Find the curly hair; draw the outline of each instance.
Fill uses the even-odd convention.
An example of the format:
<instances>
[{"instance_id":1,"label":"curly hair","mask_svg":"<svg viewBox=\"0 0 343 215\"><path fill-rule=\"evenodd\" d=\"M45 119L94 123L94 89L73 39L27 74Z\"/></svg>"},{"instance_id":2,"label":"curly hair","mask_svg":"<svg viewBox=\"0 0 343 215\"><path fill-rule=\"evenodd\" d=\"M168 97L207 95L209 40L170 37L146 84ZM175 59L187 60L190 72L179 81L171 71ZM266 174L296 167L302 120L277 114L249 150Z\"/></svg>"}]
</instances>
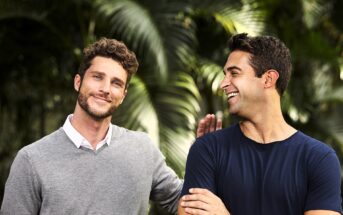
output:
<instances>
[{"instance_id":1,"label":"curly hair","mask_svg":"<svg viewBox=\"0 0 343 215\"><path fill-rule=\"evenodd\" d=\"M261 77L265 72L272 69L277 71L279 75L276 85L277 90L280 96L283 94L286 89L291 76L292 65L291 60L291 55L289 50L283 42L277 38L270 36L263 36L249 37L247 33L243 33L232 36L229 41L229 47L231 51L238 50L247 52L251 54L250 63L255 72L257 77Z\"/></svg>"},{"instance_id":2,"label":"curly hair","mask_svg":"<svg viewBox=\"0 0 343 215\"><path fill-rule=\"evenodd\" d=\"M136 73L139 65L136 56L133 52L128 49L124 43L114 39L102 38L92 44L91 44L83 50L83 57L78 72L82 79L86 71L91 65L91 61L97 56L105 57L110 58L121 64L127 73L127 77L126 88L127 88L130 81L132 75Z\"/></svg>"}]
</instances>

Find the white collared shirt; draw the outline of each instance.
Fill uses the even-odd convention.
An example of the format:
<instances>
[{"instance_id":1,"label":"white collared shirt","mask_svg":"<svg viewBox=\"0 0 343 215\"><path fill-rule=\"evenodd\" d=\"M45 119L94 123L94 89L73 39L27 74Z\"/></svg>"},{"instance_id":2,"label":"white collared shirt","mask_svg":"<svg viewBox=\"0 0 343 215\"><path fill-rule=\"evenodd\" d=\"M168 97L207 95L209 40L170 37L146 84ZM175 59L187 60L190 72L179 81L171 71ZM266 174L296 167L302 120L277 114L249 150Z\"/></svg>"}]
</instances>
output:
<instances>
[{"instance_id":1,"label":"white collared shirt","mask_svg":"<svg viewBox=\"0 0 343 215\"><path fill-rule=\"evenodd\" d=\"M73 114L69 114L63 126L63 129L67 135L75 145L78 148L82 147L80 146L94 150L91 144L74 128L71 123L71 120L73 116ZM110 145L112 133L112 125L110 122L109 128L106 135L104 139L99 142L96 146L96 147L95 151L99 149L105 144Z\"/></svg>"}]
</instances>

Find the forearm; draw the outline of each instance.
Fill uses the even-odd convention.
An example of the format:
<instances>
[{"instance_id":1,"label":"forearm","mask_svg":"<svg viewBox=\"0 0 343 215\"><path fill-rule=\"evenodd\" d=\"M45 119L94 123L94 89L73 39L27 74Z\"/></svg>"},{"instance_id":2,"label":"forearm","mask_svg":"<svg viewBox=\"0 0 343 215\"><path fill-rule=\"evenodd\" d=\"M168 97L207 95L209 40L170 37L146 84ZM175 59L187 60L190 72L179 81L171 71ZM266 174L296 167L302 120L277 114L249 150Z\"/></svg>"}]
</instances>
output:
<instances>
[{"instance_id":1,"label":"forearm","mask_svg":"<svg viewBox=\"0 0 343 215\"><path fill-rule=\"evenodd\" d=\"M309 210L311 211L307 211L303 214L306 215L339 215L342 213L335 212L337 211L323 210Z\"/></svg>"}]
</instances>

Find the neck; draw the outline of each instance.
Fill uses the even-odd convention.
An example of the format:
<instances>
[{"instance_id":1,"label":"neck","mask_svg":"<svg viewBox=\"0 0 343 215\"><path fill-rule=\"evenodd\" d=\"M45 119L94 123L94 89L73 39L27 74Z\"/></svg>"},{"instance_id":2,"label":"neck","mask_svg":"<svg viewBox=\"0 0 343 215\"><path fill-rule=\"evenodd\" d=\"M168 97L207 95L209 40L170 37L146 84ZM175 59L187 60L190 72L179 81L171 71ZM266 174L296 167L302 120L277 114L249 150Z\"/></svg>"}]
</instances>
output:
<instances>
[{"instance_id":1,"label":"neck","mask_svg":"<svg viewBox=\"0 0 343 215\"><path fill-rule=\"evenodd\" d=\"M108 117L100 120L96 120L93 118L91 116L81 109L78 105L75 109L73 116L71 120L71 123L76 130L92 145L93 149L95 149L97 144L102 140L105 138L111 122L111 116Z\"/></svg>"},{"instance_id":2,"label":"neck","mask_svg":"<svg viewBox=\"0 0 343 215\"><path fill-rule=\"evenodd\" d=\"M284 119L281 109L280 102L268 104L258 111L251 117L247 118L240 122L240 127L245 136L259 143L266 144L286 139L295 133L297 130L290 126Z\"/></svg>"}]
</instances>

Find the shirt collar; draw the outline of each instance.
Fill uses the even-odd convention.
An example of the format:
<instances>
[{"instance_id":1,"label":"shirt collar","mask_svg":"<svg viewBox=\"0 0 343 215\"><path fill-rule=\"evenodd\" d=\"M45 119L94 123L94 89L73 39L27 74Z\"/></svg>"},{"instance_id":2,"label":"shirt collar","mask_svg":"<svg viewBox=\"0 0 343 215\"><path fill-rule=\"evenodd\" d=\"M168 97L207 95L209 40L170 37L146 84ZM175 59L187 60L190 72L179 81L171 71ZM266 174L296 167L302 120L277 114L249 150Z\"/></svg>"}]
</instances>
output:
<instances>
[{"instance_id":1,"label":"shirt collar","mask_svg":"<svg viewBox=\"0 0 343 215\"><path fill-rule=\"evenodd\" d=\"M73 126L71 123L71 120L73 116L73 114L69 114L71 115L68 115L63 126L63 129L67 135L78 149L82 144L82 146L86 143L90 144ZM112 130L113 125L110 122L109 128L106 135L104 139L99 142L101 143L105 142L108 146L109 145L111 144ZM103 145L102 143L101 145ZM97 148L98 150L98 147Z\"/></svg>"}]
</instances>

